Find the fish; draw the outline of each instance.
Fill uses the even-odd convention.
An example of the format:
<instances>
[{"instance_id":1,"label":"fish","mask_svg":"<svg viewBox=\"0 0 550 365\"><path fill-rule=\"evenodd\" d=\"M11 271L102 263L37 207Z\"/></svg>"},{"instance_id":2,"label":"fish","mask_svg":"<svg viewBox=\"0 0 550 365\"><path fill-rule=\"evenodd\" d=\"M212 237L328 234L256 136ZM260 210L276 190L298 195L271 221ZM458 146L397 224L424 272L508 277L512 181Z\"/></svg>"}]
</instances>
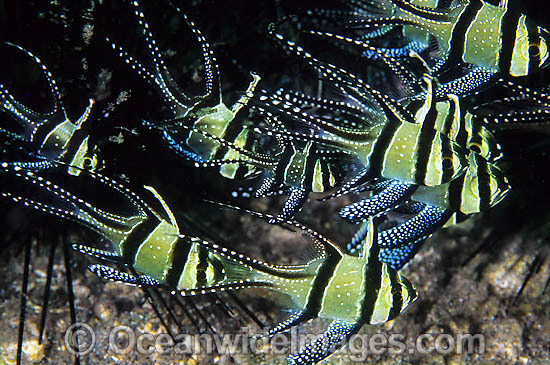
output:
<instances>
[{"instance_id":1,"label":"fish","mask_svg":"<svg viewBox=\"0 0 550 365\"><path fill-rule=\"evenodd\" d=\"M151 186L144 186L143 191L152 194L152 203L162 207L162 211L155 209L142 198L121 183L102 175L90 172L84 174L100 186L104 194L110 191L121 198L124 203L121 208L100 209L91 201L73 193L67 188L41 175L40 170L36 171L26 169L15 163L4 162L0 165L3 175L28 187L33 193L10 192L7 187L0 195L15 202L62 219L74 222L95 232L110 242L113 249L109 251L74 243L72 246L74 250L91 256L129 267L131 271L140 273L138 277L101 266L95 266L93 271L102 273L105 278L108 272L112 274L110 278L129 283L170 287L174 290L186 290L189 295L206 294L204 287L218 286L228 289L258 285L258 283L246 280L242 276L247 269L239 262L227 261L224 254L227 249L206 243L198 238L181 235L176 218L160 194ZM59 171L63 164L53 162L56 166L47 170L50 175ZM117 210L127 211L123 214L117 212Z\"/></svg>"},{"instance_id":2,"label":"fish","mask_svg":"<svg viewBox=\"0 0 550 365\"><path fill-rule=\"evenodd\" d=\"M1 196L36 210L75 222L100 234L112 244L112 250L103 250L76 243L71 246L76 251L101 260L126 266L130 273L120 271L106 264L93 264L88 267L90 271L103 279L131 285L167 289L172 295L193 296L249 288L262 288L273 291L294 315L274 327L267 335L274 336L315 317L333 319L326 333L288 358L289 363L315 364L329 356L341 345L341 341L334 341L333 336L348 338L366 324L379 324L395 318L415 301L417 294L411 283L401 274L378 261L373 220L360 256L346 255L336 244L314 231L296 222L286 223L298 228L314 239L317 253L306 262L296 265L273 265L253 258L200 238L181 234L175 216L155 188L144 185L144 191L149 191L163 211L156 211L142 198L119 182L102 175L87 171L85 175L118 194L126 201L125 215L102 210L91 202L40 175L40 171L26 170L12 163L0 163L0 178L13 179L39 191L40 200L22 194L3 191ZM277 219L272 216L251 211L242 210L264 219ZM317 345L328 340L332 346L324 347Z\"/></svg>"},{"instance_id":3,"label":"fish","mask_svg":"<svg viewBox=\"0 0 550 365\"><path fill-rule=\"evenodd\" d=\"M462 222L472 215L488 210L502 201L508 194L511 188L508 180L502 171L497 165L489 163L476 153L471 152L469 157L470 163L469 167L465 174L449 183L433 187L416 187L410 196L410 201L415 203L419 209L414 217L397 226L378 233L378 238L381 248L381 260L395 269L399 269L411 260L420 247L423 241L439 229ZM340 215L349 222L360 223L369 217L380 215L390 210L398 209L399 205L409 201L399 201L391 197L392 191L400 189L411 189L408 185L393 181L387 181L382 186L384 190L372 197L345 207L340 211ZM353 253L360 249L361 239L364 230L360 227L357 233L347 246L348 252ZM395 202L393 206L385 203L389 201Z\"/></svg>"},{"instance_id":4,"label":"fish","mask_svg":"<svg viewBox=\"0 0 550 365\"><path fill-rule=\"evenodd\" d=\"M274 289L293 299L294 307L290 309L293 313L290 317L273 328L267 333L271 336L286 331L293 327L317 317L333 320L326 331L312 342L304 346L296 353L290 355L286 360L291 364L316 364L328 358L365 324L380 324L395 318L406 310L417 298L417 292L409 281L400 273L378 260L379 247L377 241L375 222L372 218L367 221L367 233L363 238L362 249L359 256L350 255L341 250L337 244L296 221L283 221L271 215L216 203L266 220L277 220L279 224L295 227L312 238L323 247L323 258L320 263L315 262L315 277L307 282L272 277L263 279L274 283Z\"/></svg>"},{"instance_id":5,"label":"fish","mask_svg":"<svg viewBox=\"0 0 550 365\"><path fill-rule=\"evenodd\" d=\"M284 48L290 50L318 70L322 78L331 82L352 100L361 105L357 110L369 110L361 114L353 110L348 113L353 119L349 123L341 118L334 122L302 111L300 107L302 101L293 97L282 101L272 98L263 100L268 104L265 108L275 108L289 119L301 125L302 131L285 133L267 130L264 133L284 136L305 141L312 140L316 143L338 149L356 157L367 173L353 184L363 183L379 177L390 178L420 185L432 186L450 181L463 173L467 166L466 153L462 146L452 141L446 136L425 123L417 123L414 114L396 101L374 89L359 78L336 66L319 61L308 52L293 42L285 40L279 33L271 26L272 36L284 44ZM436 104L433 98L426 98L419 110L425 114L429 111L435 112ZM356 122L357 117L362 118L361 122ZM359 123L356 127L351 123Z\"/></svg>"},{"instance_id":6,"label":"fish","mask_svg":"<svg viewBox=\"0 0 550 365\"><path fill-rule=\"evenodd\" d=\"M267 170L268 174L263 180L262 184L254 193L255 197L267 196L282 193L288 194L281 212L278 216L279 219L288 220L293 218L306 202L310 192L321 193L328 191L336 185L337 180L337 176L332 166L327 159L322 157L317 150L317 145L310 141L301 146L295 143L282 142L285 146L278 162L274 169Z\"/></svg>"},{"instance_id":7,"label":"fish","mask_svg":"<svg viewBox=\"0 0 550 365\"><path fill-rule=\"evenodd\" d=\"M531 75L549 64L548 42L550 35L547 29L539 25L526 15L509 5L507 0L503 1L497 6L486 1L480 0L459 1L446 8L437 9L431 4L427 6L416 1L394 0L363 0L362 3L368 8L363 19L354 20L354 27L368 30L381 26L403 26L404 35L413 40L426 41L428 35L435 37L448 64L459 62L477 65L516 77Z\"/></svg>"},{"instance_id":8,"label":"fish","mask_svg":"<svg viewBox=\"0 0 550 365\"><path fill-rule=\"evenodd\" d=\"M4 123L0 128L0 133L17 144L22 144L21 148L30 156L39 161L33 162L21 162L27 166L48 168L48 160L56 160L68 163L69 174L78 175L82 168L93 170L98 168L103 164L98 155L99 149L91 142L89 133L90 127L90 115L95 102L93 98L88 99L88 105L81 116L75 121L70 120L64 107L60 96L59 89L51 73L43 62L31 52L21 46L8 42L0 42L2 46L9 47L21 52L26 56L32 59L40 69L48 84L49 90L53 103L51 110L42 113L38 112L18 101L6 87L0 83L0 111L10 116L17 125L16 129Z\"/></svg>"},{"instance_id":9,"label":"fish","mask_svg":"<svg viewBox=\"0 0 550 365\"><path fill-rule=\"evenodd\" d=\"M414 118L422 125L427 124L445 135L455 142L467 147L470 152L468 159L468 168L466 174L456 179L463 183L468 180L467 185L472 185L472 181L478 178L479 165L490 166L489 176L495 177L497 191L507 191L507 181L501 170L496 166L496 162L502 157L501 147L492 133L483 125L481 120L468 111L461 107L457 96L450 94L447 101L435 102L435 112L427 119L428 114L420 108ZM449 190L449 185L455 185L453 181L428 188L424 186L420 187L413 184L405 184L401 181L394 179L380 184L375 188L381 192L369 199L348 206L341 211L342 216L354 222L359 222L367 216L378 216L396 207L418 189L429 196L439 195ZM426 79L427 83L427 96L431 95L432 91L430 79ZM462 208L463 213L470 214L478 212L474 209L468 208ZM460 211L459 204L455 204L454 209ZM452 191L462 191L461 187ZM498 198L495 204L502 199Z\"/></svg>"},{"instance_id":10,"label":"fish","mask_svg":"<svg viewBox=\"0 0 550 365\"><path fill-rule=\"evenodd\" d=\"M238 147L250 148L254 142L245 122L234 119L247 103L261 77L251 72L252 80L246 90L233 106L229 107L223 102L220 84L218 65L213 51L204 36L192 20L177 7L175 9L183 18L194 35L201 48L204 68L205 90L201 95L187 95L175 81L168 70L138 1L128 0L138 21L139 29L146 44L146 54L143 62L128 53L123 47L107 37L111 47L125 63L141 77L154 87L163 100L164 104L171 110L171 117L153 121L144 119L142 124L149 128L158 131L168 147L178 155L191 162L207 162L216 159L234 160L237 152L221 145L217 139L223 139ZM253 165L230 163L220 165L220 174L224 177L230 179L253 177L259 173ZM216 136L216 140L207 137L210 135ZM195 130L206 132L201 134Z\"/></svg>"}]
</instances>

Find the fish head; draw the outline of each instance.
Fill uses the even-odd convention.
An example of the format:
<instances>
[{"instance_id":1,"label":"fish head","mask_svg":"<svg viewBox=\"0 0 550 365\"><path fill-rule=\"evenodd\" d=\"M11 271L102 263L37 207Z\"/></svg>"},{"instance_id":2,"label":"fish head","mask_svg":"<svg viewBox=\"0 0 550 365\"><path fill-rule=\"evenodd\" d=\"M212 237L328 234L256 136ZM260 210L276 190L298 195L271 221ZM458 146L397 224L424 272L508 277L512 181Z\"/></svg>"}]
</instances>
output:
<instances>
[{"instance_id":1,"label":"fish head","mask_svg":"<svg viewBox=\"0 0 550 365\"><path fill-rule=\"evenodd\" d=\"M471 164L466 174L462 193L461 208L461 212L467 214L471 214L486 210L502 201L509 192L511 188L507 178L499 167L495 164L489 163L480 156L473 153L470 157Z\"/></svg>"}]
</instances>

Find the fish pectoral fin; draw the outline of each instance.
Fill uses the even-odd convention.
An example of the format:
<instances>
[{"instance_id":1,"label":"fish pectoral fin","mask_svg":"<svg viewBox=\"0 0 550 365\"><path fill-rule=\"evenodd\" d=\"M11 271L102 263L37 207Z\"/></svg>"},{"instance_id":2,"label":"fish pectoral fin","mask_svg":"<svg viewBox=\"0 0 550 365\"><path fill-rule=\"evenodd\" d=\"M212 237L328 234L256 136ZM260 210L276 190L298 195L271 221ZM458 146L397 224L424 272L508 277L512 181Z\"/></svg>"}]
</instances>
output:
<instances>
[{"instance_id":1,"label":"fish pectoral fin","mask_svg":"<svg viewBox=\"0 0 550 365\"><path fill-rule=\"evenodd\" d=\"M333 321L329 326L326 331L314 340L301 348L296 354L292 354L287 358L288 364L302 364L300 365L316 364L322 361L344 346L352 335L358 332L362 325L363 324L341 321Z\"/></svg>"}]
</instances>

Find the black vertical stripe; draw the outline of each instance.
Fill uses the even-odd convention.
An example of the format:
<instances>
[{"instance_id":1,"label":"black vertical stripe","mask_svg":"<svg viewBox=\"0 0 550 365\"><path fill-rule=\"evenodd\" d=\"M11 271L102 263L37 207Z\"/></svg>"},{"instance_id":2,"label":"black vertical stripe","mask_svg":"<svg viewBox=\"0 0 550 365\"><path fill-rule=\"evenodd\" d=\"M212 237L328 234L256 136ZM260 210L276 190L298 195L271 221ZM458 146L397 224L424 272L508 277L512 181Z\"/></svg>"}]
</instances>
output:
<instances>
[{"instance_id":1,"label":"black vertical stripe","mask_svg":"<svg viewBox=\"0 0 550 365\"><path fill-rule=\"evenodd\" d=\"M466 175L466 172L459 177L455 179L449 183L448 198L449 204L449 208L454 211L458 211L461 209L462 199L462 192L464 188L464 184Z\"/></svg>"},{"instance_id":2,"label":"black vertical stripe","mask_svg":"<svg viewBox=\"0 0 550 365\"><path fill-rule=\"evenodd\" d=\"M457 103L451 99L447 101L446 101L449 105L448 113L446 117L445 116L445 121L442 129L442 133L448 137L454 122ZM462 127L462 123L458 123L459 131Z\"/></svg>"},{"instance_id":3,"label":"black vertical stripe","mask_svg":"<svg viewBox=\"0 0 550 365\"><path fill-rule=\"evenodd\" d=\"M406 288L407 293L409 294L410 300L409 302L411 302L415 300L417 296L417 292L416 291L412 285L409 280L406 279L402 281L402 286L403 284Z\"/></svg>"},{"instance_id":4,"label":"black vertical stripe","mask_svg":"<svg viewBox=\"0 0 550 365\"><path fill-rule=\"evenodd\" d=\"M379 259L379 251L380 251L377 239L378 236L376 227L373 236L373 242L367 258L368 262L364 266L364 275L365 279L363 283L365 296L361 303L361 313L358 323L371 323L375 305L379 295L381 286L382 268L383 264Z\"/></svg>"},{"instance_id":5,"label":"black vertical stripe","mask_svg":"<svg viewBox=\"0 0 550 365\"><path fill-rule=\"evenodd\" d=\"M440 135L441 147L442 156L453 156L452 143L452 141L448 138L446 136ZM446 168L443 164L442 169L442 181L450 181L452 177L455 170L454 168Z\"/></svg>"},{"instance_id":6,"label":"black vertical stripe","mask_svg":"<svg viewBox=\"0 0 550 365\"><path fill-rule=\"evenodd\" d=\"M471 40L466 39L467 30L475 19L475 18L483 4L481 0L470 0L465 9L459 17L452 31L451 36L449 55L444 67L450 63L454 64L458 61L464 62L465 44L466 42L470 42Z\"/></svg>"},{"instance_id":7,"label":"black vertical stripe","mask_svg":"<svg viewBox=\"0 0 550 365\"><path fill-rule=\"evenodd\" d=\"M390 120L382 129L379 135L374 144L373 149L368 161L369 171L369 176L379 177L381 176L386 154L389 147L394 136L398 129L402 124L396 120Z\"/></svg>"},{"instance_id":8,"label":"black vertical stripe","mask_svg":"<svg viewBox=\"0 0 550 365\"><path fill-rule=\"evenodd\" d=\"M488 164L486 160L480 156L475 156L477 167L478 178L478 189L480 201L479 205L480 207L480 211L488 210L491 206L490 201L491 196L490 181L490 173Z\"/></svg>"},{"instance_id":9,"label":"black vertical stripe","mask_svg":"<svg viewBox=\"0 0 550 365\"><path fill-rule=\"evenodd\" d=\"M306 189L310 191L313 189L313 181L316 162L319 157L316 151L316 144L312 144L307 152L306 160L304 170L304 175L302 181L301 187Z\"/></svg>"},{"instance_id":10,"label":"black vertical stripe","mask_svg":"<svg viewBox=\"0 0 550 365\"><path fill-rule=\"evenodd\" d=\"M436 131L434 127L437 116L437 111L435 107L435 103L433 103L422 124L417 145L417 154L415 164L415 172L414 181L418 184L425 184L425 180L427 172L427 168L430 161L430 155L435 141Z\"/></svg>"},{"instance_id":11,"label":"black vertical stripe","mask_svg":"<svg viewBox=\"0 0 550 365\"><path fill-rule=\"evenodd\" d=\"M186 239L179 238L175 244L175 245L171 260L171 265L167 272L166 279L166 285L172 289L176 289L188 259L189 252L193 244L195 244Z\"/></svg>"},{"instance_id":12,"label":"black vertical stripe","mask_svg":"<svg viewBox=\"0 0 550 365\"><path fill-rule=\"evenodd\" d=\"M475 137L479 139L480 142L480 137L479 137L482 127L481 123L477 122L475 118L472 117L471 121L472 137L473 138Z\"/></svg>"},{"instance_id":13,"label":"black vertical stripe","mask_svg":"<svg viewBox=\"0 0 550 365\"><path fill-rule=\"evenodd\" d=\"M330 178L332 174L330 167L327 161L321 160L322 181L323 187L323 191L327 191L328 190L332 187L331 185Z\"/></svg>"},{"instance_id":14,"label":"black vertical stripe","mask_svg":"<svg viewBox=\"0 0 550 365\"><path fill-rule=\"evenodd\" d=\"M209 265L208 256L208 251L204 246L199 246L199 261L196 268L196 282L197 288L204 287L207 285L206 280L206 271Z\"/></svg>"},{"instance_id":15,"label":"black vertical stripe","mask_svg":"<svg viewBox=\"0 0 550 365\"><path fill-rule=\"evenodd\" d=\"M144 243L147 238L157 227L161 222L156 216L150 215L146 220L134 228L123 243L121 243L121 247L123 259L125 263L133 266L135 263L136 254L140 246Z\"/></svg>"},{"instance_id":16,"label":"black vertical stripe","mask_svg":"<svg viewBox=\"0 0 550 365\"><path fill-rule=\"evenodd\" d=\"M509 3L509 7L506 11L505 15L503 16L501 28L502 35L501 36L502 40L501 44L502 44L498 65L500 71L508 73L510 72L514 45L516 41L516 33L520 16L520 12L511 10Z\"/></svg>"},{"instance_id":17,"label":"black vertical stripe","mask_svg":"<svg viewBox=\"0 0 550 365\"><path fill-rule=\"evenodd\" d=\"M468 112L459 101L457 107L460 108L460 118L461 118L458 124L458 131L455 138L455 142L459 144L461 146L466 146L467 141L469 136L466 127L466 117Z\"/></svg>"},{"instance_id":18,"label":"black vertical stripe","mask_svg":"<svg viewBox=\"0 0 550 365\"><path fill-rule=\"evenodd\" d=\"M394 270L388 267L388 272L390 279L391 284L392 296L393 297L391 311L390 309L388 320L390 320L398 316L401 312L403 308L402 286L396 270Z\"/></svg>"},{"instance_id":19,"label":"black vertical stripe","mask_svg":"<svg viewBox=\"0 0 550 365\"><path fill-rule=\"evenodd\" d=\"M306 301L304 311L307 316L317 317L321 309L325 292L331 280L335 274L336 267L342 258L339 254L329 253L325 261L321 265L317 274L312 284L312 288Z\"/></svg>"}]
</instances>

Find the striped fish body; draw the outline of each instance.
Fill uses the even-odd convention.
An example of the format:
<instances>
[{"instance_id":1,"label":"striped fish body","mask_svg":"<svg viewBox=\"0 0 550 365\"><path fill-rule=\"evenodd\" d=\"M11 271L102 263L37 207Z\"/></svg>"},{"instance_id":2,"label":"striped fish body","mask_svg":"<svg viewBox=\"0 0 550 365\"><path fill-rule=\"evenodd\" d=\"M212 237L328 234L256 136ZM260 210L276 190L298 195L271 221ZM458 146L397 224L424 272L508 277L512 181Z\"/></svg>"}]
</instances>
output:
<instances>
[{"instance_id":1,"label":"striped fish body","mask_svg":"<svg viewBox=\"0 0 550 365\"><path fill-rule=\"evenodd\" d=\"M174 113L172 118L157 123L145 122L146 125L162 131L162 135L170 147L186 158L198 162L243 159L243 157L230 147L250 147L253 141L249 141L250 133L240 121L235 121L236 115L247 103L260 79L258 75L252 74L253 79L244 94L233 106L229 107L223 103L219 77L219 71L214 54L205 38L193 22L179 8L175 8L196 38L202 52L202 64L204 68L205 92L201 95L187 95L176 83L165 64L163 58L141 8L138 0L129 2L138 21L138 27L143 37L147 62L143 64L135 56L131 56L125 49L108 39L112 47L125 62L140 76L154 87L163 99L165 104ZM257 172L257 168L249 164L229 163L231 164L220 164L220 173L227 178L247 177Z\"/></svg>"},{"instance_id":2,"label":"striped fish body","mask_svg":"<svg viewBox=\"0 0 550 365\"><path fill-rule=\"evenodd\" d=\"M237 258L238 254L195 237L189 237L180 235L176 226L163 220L153 230L147 238L142 241L128 241L123 244L122 255L136 271L150 279L154 279L156 283L173 291L177 291L184 295L196 295L219 290L232 290L252 286L261 286L265 284L252 280L254 269L245 263L256 261L241 255Z\"/></svg>"},{"instance_id":3,"label":"striped fish body","mask_svg":"<svg viewBox=\"0 0 550 365\"><path fill-rule=\"evenodd\" d=\"M296 306L293 310L299 311L310 316L362 324L379 324L394 318L405 310L415 299L417 294L410 282L403 276L378 260L378 254L379 248L373 244L374 234L373 224L371 218L368 232L360 257L344 254L333 256L328 254L324 259L320 259L310 262L309 272L314 273L314 277L309 277L291 280L273 276L260 279L273 285L271 289L290 297Z\"/></svg>"},{"instance_id":4,"label":"striped fish body","mask_svg":"<svg viewBox=\"0 0 550 365\"><path fill-rule=\"evenodd\" d=\"M196 113L191 114L190 117L192 120L196 118L194 122L194 127L216 137L224 139L229 123L233 120L234 116L231 110L226 105L221 103L212 108L205 108L201 109ZM194 152L198 154L202 159L207 161L214 158L219 147L220 147L220 143L210 139L201 134L192 131L186 141L187 146Z\"/></svg>"},{"instance_id":5,"label":"striped fish body","mask_svg":"<svg viewBox=\"0 0 550 365\"><path fill-rule=\"evenodd\" d=\"M67 220L72 221L97 233L111 242L113 251L105 251L82 245L72 245L76 250L89 255L128 266L147 282L189 295L203 294L208 287L210 291L221 287L228 290L252 286L261 286L266 284L251 281L255 266L265 270L268 265L197 238L181 235L176 221L168 206L154 188L146 186L165 210L162 215L154 210L138 196L119 183L104 176L84 171L82 175L86 175L99 182L104 189L120 193L133 212L122 215L97 208L93 203L75 195L55 181L48 180L36 172L24 169L14 164L2 163L0 173L12 182L28 187L23 195L4 189L1 196L39 211ZM125 276L111 268L113 275L105 278L112 280L124 281ZM38 191L38 196L51 195L43 201L32 198L33 193L25 194L33 189ZM56 168L64 169L66 165L53 162L49 174ZM294 268L288 267L288 272Z\"/></svg>"},{"instance_id":6,"label":"striped fish body","mask_svg":"<svg viewBox=\"0 0 550 365\"><path fill-rule=\"evenodd\" d=\"M451 59L455 58L464 62L507 73L513 76L524 76L548 65L548 44L550 36L546 29L535 24L523 14L509 9L507 0L498 7L482 0L472 0L465 4L461 4L449 9L434 9L432 4L417 5L417 1L408 2L403 0L374 0L379 8L391 9L390 19L400 21L404 26L405 34L421 41L426 41L426 33L436 37L441 48ZM380 23L384 24L384 19L380 19Z\"/></svg>"},{"instance_id":7,"label":"striped fish body","mask_svg":"<svg viewBox=\"0 0 550 365\"><path fill-rule=\"evenodd\" d=\"M246 178L256 173L258 169L253 165L234 163L220 165L220 174L226 178L231 179L235 179L241 176ZM233 144L237 147L246 150L252 151L255 149L254 144L255 142L253 138L250 134L250 130L244 126L234 139ZM238 151L231 149L227 149L222 152L224 156L220 157L223 161L243 159L241 155Z\"/></svg>"},{"instance_id":8,"label":"striped fish body","mask_svg":"<svg viewBox=\"0 0 550 365\"><path fill-rule=\"evenodd\" d=\"M194 122L192 128L202 131L206 134L191 131L185 141L186 148L195 153L204 161L210 161L214 159L218 159L222 161L237 160L241 160L244 158L237 150L225 147L215 139L208 137L211 136L224 140L227 145L232 145L242 149L252 150L254 141L248 128L243 125L235 125L234 116L234 112L222 103L213 108L204 108L199 110L197 114L191 113L188 118L197 118ZM242 176L246 177L256 172L257 169L253 165L232 163L220 165L220 172L222 176L232 179ZM232 130L236 127L236 132Z\"/></svg>"},{"instance_id":9,"label":"striped fish body","mask_svg":"<svg viewBox=\"0 0 550 365\"><path fill-rule=\"evenodd\" d=\"M313 142L309 141L303 146L299 146L294 143L287 143L279 162L273 172L275 179L279 186L287 186L297 188L302 188L312 192L325 192L332 188L336 183L336 179L329 164L317 152L317 147Z\"/></svg>"},{"instance_id":10,"label":"striped fish body","mask_svg":"<svg viewBox=\"0 0 550 365\"><path fill-rule=\"evenodd\" d=\"M71 166L68 170L71 175L79 175L79 169L89 169L93 171L98 165L98 157L93 148L89 144L89 137L87 134L88 127L87 122L91 109L94 104L94 100L90 98L89 104L82 116L74 123L67 119L54 127L46 136L37 152L39 156L45 157L46 159L57 160L67 163Z\"/></svg>"},{"instance_id":11,"label":"striped fish body","mask_svg":"<svg viewBox=\"0 0 550 365\"><path fill-rule=\"evenodd\" d=\"M475 152L485 159L490 162L494 162L501 157L501 148L493 134L477 119L468 111L461 107L458 96L449 93L446 100L435 102L435 113L427 113L424 108L420 108L415 115L415 119L418 123L435 129L457 144ZM428 97L431 97L432 88L430 83L428 90Z\"/></svg>"},{"instance_id":12,"label":"striped fish body","mask_svg":"<svg viewBox=\"0 0 550 365\"><path fill-rule=\"evenodd\" d=\"M329 285L326 290L319 317L342 320L352 322L362 321L366 319L367 324L380 324L395 318L405 309L416 294L412 294L412 286L405 277L390 268L385 264L370 264L362 258L346 255L339 264Z\"/></svg>"},{"instance_id":13,"label":"striped fish body","mask_svg":"<svg viewBox=\"0 0 550 365\"><path fill-rule=\"evenodd\" d=\"M211 252L193 240L188 237L181 237L177 227L162 219L143 240L138 240L132 237L122 242L118 252L137 272L155 280L160 284L174 290L190 290L217 285L227 279L224 268L221 262L223 258ZM140 224L152 226L147 220ZM142 233L147 232L142 229ZM135 228L139 230L140 226Z\"/></svg>"},{"instance_id":14,"label":"striped fish body","mask_svg":"<svg viewBox=\"0 0 550 365\"><path fill-rule=\"evenodd\" d=\"M488 162L480 156L472 152L469 157L469 165L467 171L463 175L449 183L433 187L419 187L411 197L412 200L443 208L449 208L456 212L460 212L464 214L474 214L488 209L499 203L509 192L510 186L506 177L500 169L494 164Z\"/></svg>"},{"instance_id":15,"label":"striped fish body","mask_svg":"<svg viewBox=\"0 0 550 365\"><path fill-rule=\"evenodd\" d=\"M369 173L374 177L381 177L424 186L435 186L451 181L461 175L467 167L467 159L463 148L435 129L412 123L402 123L395 121L389 121L384 125L373 129L369 135L368 140L355 142L338 137L326 136L331 140L357 156L363 164L369 168Z\"/></svg>"}]
</instances>

